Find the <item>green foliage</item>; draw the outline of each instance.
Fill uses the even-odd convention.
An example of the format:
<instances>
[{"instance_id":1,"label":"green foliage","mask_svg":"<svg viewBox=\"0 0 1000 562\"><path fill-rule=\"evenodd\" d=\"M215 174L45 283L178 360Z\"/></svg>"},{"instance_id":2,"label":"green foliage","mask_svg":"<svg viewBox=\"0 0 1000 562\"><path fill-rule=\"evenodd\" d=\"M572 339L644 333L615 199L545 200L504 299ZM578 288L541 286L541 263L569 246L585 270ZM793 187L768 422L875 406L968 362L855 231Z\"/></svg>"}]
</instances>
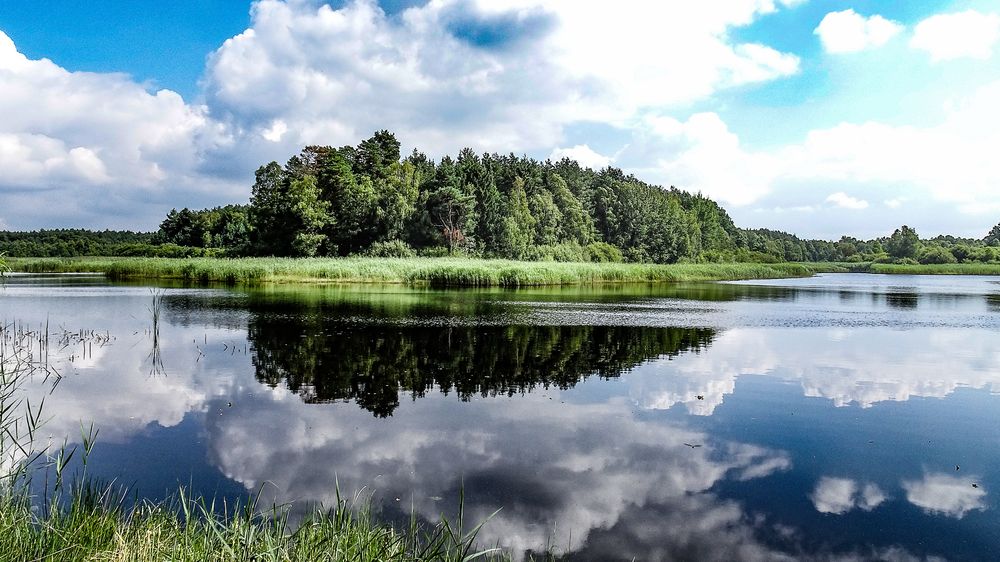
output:
<instances>
[{"instance_id":1,"label":"green foliage","mask_svg":"<svg viewBox=\"0 0 1000 562\"><path fill-rule=\"evenodd\" d=\"M373 244L365 251L364 255L370 257L397 258L411 258L416 256L416 252L405 242L395 238L394 240L380 241Z\"/></svg>"},{"instance_id":2,"label":"green foliage","mask_svg":"<svg viewBox=\"0 0 1000 562\"><path fill-rule=\"evenodd\" d=\"M945 248L940 246L925 246L919 250L917 261L922 264L953 264L959 261L952 252Z\"/></svg>"},{"instance_id":3,"label":"green foliage","mask_svg":"<svg viewBox=\"0 0 1000 562\"><path fill-rule=\"evenodd\" d=\"M620 263L624 261L624 257L620 249L604 242L594 242L587 245L586 250L588 261L599 263Z\"/></svg>"},{"instance_id":4,"label":"green foliage","mask_svg":"<svg viewBox=\"0 0 1000 562\"><path fill-rule=\"evenodd\" d=\"M993 227L989 233L985 236L983 240L986 245L996 247L1000 247L1000 222L997 225Z\"/></svg>"},{"instance_id":5,"label":"green foliage","mask_svg":"<svg viewBox=\"0 0 1000 562\"><path fill-rule=\"evenodd\" d=\"M756 264L750 263L684 264L588 263L532 262L462 258L412 258L408 259L349 257L345 258L241 258L237 259L195 258L168 260L154 258L14 259L10 264L16 271L35 272L103 272L113 279L180 279L205 283L214 282L250 284L264 282L365 282L468 286L490 286L511 287L531 285L565 285L599 283L635 283L770 278L809 275L818 271L847 271L842 268L825 264Z\"/></svg>"},{"instance_id":6,"label":"green foliage","mask_svg":"<svg viewBox=\"0 0 1000 562\"><path fill-rule=\"evenodd\" d=\"M895 231L888 241L886 247L888 254L894 258L899 259L912 259L916 257L920 247L920 240L915 230L905 225Z\"/></svg>"}]
</instances>

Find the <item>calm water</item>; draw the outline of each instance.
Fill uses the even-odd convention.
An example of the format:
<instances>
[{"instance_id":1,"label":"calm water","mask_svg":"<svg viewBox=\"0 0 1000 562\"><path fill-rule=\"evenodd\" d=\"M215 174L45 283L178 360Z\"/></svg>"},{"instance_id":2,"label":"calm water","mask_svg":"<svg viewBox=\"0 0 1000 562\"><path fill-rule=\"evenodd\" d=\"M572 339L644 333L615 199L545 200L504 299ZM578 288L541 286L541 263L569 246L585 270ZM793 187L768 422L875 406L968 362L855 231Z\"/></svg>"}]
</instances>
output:
<instances>
[{"instance_id":1,"label":"calm water","mask_svg":"<svg viewBox=\"0 0 1000 562\"><path fill-rule=\"evenodd\" d=\"M88 470L129 485L143 497L164 498L183 483L209 496L240 497L262 488L265 502L293 502L296 510L335 502L336 491L371 490L386 519L405 519L412 512L431 521L455 509L463 487L469 519L480 520L501 507L482 535L519 553L552 545L579 560L915 558L994 560L1000 551L1000 288L997 278L824 275L816 278L747 283L510 291L439 291L399 288L288 287L248 290L165 287L158 348L152 346L151 287L109 283L96 276L14 276L0 291L0 319L72 334L94 329L110 340L72 339L49 359L63 375L57 386L35 380L31 393L46 394L47 431L57 439L79 440L81 422L101 429Z\"/></svg>"}]
</instances>

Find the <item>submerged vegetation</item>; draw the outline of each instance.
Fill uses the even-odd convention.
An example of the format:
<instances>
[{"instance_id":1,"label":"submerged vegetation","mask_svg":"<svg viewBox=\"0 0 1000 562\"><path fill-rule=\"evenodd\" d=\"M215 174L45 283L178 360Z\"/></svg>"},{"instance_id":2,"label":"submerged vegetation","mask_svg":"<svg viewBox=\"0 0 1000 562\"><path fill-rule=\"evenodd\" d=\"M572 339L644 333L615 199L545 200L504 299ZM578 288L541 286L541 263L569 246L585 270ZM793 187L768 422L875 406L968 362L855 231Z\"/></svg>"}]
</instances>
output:
<instances>
[{"instance_id":1,"label":"submerged vegetation","mask_svg":"<svg viewBox=\"0 0 1000 562\"><path fill-rule=\"evenodd\" d=\"M105 274L111 279L180 279L204 283L215 282L234 284L269 282L346 282L426 284L433 286L513 287L551 285L698 281L776 278L810 275L820 271L848 271L835 264L769 264L747 263L691 264L645 264L526 262L461 258L251 258L229 259L205 258L175 259L139 258L13 259L11 265L19 271L38 273L92 272Z\"/></svg>"},{"instance_id":2,"label":"submerged vegetation","mask_svg":"<svg viewBox=\"0 0 1000 562\"><path fill-rule=\"evenodd\" d=\"M158 504L143 500L131 506L128 491L113 485L103 486L89 480L86 468L97 434L95 430L84 431L80 447L65 445L55 450L37 447L43 418L42 405L23 398L26 385L59 376L37 357L49 338L45 332L11 324L0 328L0 533L0 561L52 560L79 561L144 561L153 560L198 561L337 561L341 560L434 561L505 560L510 556L498 548L479 548L476 541L483 523L465 529L461 501L457 518L453 523L443 516L437 524L421 524L414 515L403 529L379 521L368 496L360 493L348 500L339 498L333 508L315 510L301 521L291 522L289 506L259 506L259 495L235 504L190 497L182 488L173 500ZM44 480L42 498L37 495L36 477ZM74 474L69 474L71 466L80 466Z\"/></svg>"}]
</instances>

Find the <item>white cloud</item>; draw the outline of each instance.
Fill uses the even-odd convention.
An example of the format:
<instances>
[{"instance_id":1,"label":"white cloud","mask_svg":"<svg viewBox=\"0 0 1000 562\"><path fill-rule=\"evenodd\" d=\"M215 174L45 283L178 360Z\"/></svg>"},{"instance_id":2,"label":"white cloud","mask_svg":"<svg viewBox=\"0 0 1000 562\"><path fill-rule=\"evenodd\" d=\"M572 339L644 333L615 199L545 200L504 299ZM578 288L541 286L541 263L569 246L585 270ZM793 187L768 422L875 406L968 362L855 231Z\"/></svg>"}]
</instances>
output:
<instances>
[{"instance_id":1,"label":"white cloud","mask_svg":"<svg viewBox=\"0 0 1000 562\"><path fill-rule=\"evenodd\" d=\"M549 158L555 161L565 158L567 158L577 161L581 166L588 167L597 170L603 169L612 163L613 159L596 152L587 145L583 144L574 146L569 148L558 148L552 151Z\"/></svg>"},{"instance_id":2,"label":"white cloud","mask_svg":"<svg viewBox=\"0 0 1000 562\"><path fill-rule=\"evenodd\" d=\"M19 52L11 39L0 31L0 166L5 171L0 179L0 191L11 220L27 216L39 221L86 222L95 218L106 224L112 220L111 215L159 215L163 209L144 207L170 189L180 190L175 195L202 194L223 184L197 172L201 161L200 149L211 144L215 134L203 107L188 105L177 93L167 90L151 92L125 75L67 71L46 59L31 60ZM51 204L39 205L42 196Z\"/></svg>"},{"instance_id":3,"label":"white cloud","mask_svg":"<svg viewBox=\"0 0 1000 562\"><path fill-rule=\"evenodd\" d=\"M825 202L843 208L857 210L866 209L870 204L866 201L850 196L844 192L837 192L830 195L826 198Z\"/></svg>"},{"instance_id":4,"label":"white cloud","mask_svg":"<svg viewBox=\"0 0 1000 562\"><path fill-rule=\"evenodd\" d=\"M618 162L636 171L642 178L700 192L734 205L745 205L757 200L770 191L770 186L781 165L766 153L749 152L743 148L737 135L731 131L716 113L697 113L684 122L670 117L648 117L641 123L635 140L619 155Z\"/></svg>"},{"instance_id":5,"label":"white cloud","mask_svg":"<svg viewBox=\"0 0 1000 562\"><path fill-rule=\"evenodd\" d=\"M275 119L269 128L262 131L261 136L265 139L272 142L279 142L288 130L287 124L282 119Z\"/></svg>"},{"instance_id":6,"label":"white cloud","mask_svg":"<svg viewBox=\"0 0 1000 562\"><path fill-rule=\"evenodd\" d=\"M928 52L933 62L942 61L960 58L969 58L985 60L992 57L994 46L1000 38L1000 14L984 14L971 9L963 12L933 15L917 24L910 42L911 47Z\"/></svg>"},{"instance_id":7,"label":"white cloud","mask_svg":"<svg viewBox=\"0 0 1000 562\"><path fill-rule=\"evenodd\" d=\"M867 483L862 487L856 481L844 478L822 477L810 497L818 512L833 514L843 514L856 508L866 511L871 511L887 499L884 493L878 486L872 483Z\"/></svg>"},{"instance_id":8,"label":"white cloud","mask_svg":"<svg viewBox=\"0 0 1000 562\"><path fill-rule=\"evenodd\" d=\"M288 149L306 143L352 143L379 128L388 128L436 156L468 145L478 150L520 151L549 150L561 142L564 125L580 120L625 123L641 108L692 102L727 87L772 79L797 72L799 59L759 44L731 44L727 30L752 22L756 16L778 9L771 1L735 2L722 7L633 1L622 3L612 12L599 3L518 1L468 3L438 0L388 18L372 0L354 0L338 9L309 3L262 0L254 5L252 28L228 41L209 58L205 89L214 116L241 130L269 131L275 119L282 119L289 132L280 139ZM484 48L468 38L472 31L506 25L504 43Z\"/></svg>"},{"instance_id":9,"label":"white cloud","mask_svg":"<svg viewBox=\"0 0 1000 562\"><path fill-rule=\"evenodd\" d=\"M858 123L844 122L831 127L809 131L800 142L759 150L747 148L717 113L698 113L683 121L668 117L648 117L636 125L629 145L616 155L616 164L646 180L704 193L728 206L738 224L785 228L793 219L789 210L805 211L826 207L826 218L836 231L829 236L849 233L846 213L870 206L870 200L886 201L890 210L909 200L939 206L945 204L956 219L946 227L961 232L971 216L1000 210L1000 160L993 154L1000 141L1000 81L994 81L946 104L942 121L924 126L898 125L872 121ZM792 230L812 236L822 225L812 220ZM975 230L986 228L989 216ZM911 214L919 205L906 207ZM941 218L940 211L927 212Z\"/></svg>"},{"instance_id":10,"label":"white cloud","mask_svg":"<svg viewBox=\"0 0 1000 562\"><path fill-rule=\"evenodd\" d=\"M866 49L882 46L902 31L903 27L897 22L875 15L867 18L850 9L842 11L828 13L813 32L819 36L826 51L832 53L850 53L862 51Z\"/></svg>"},{"instance_id":11,"label":"white cloud","mask_svg":"<svg viewBox=\"0 0 1000 562\"><path fill-rule=\"evenodd\" d=\"M977 510L986 510L984 499L987 494L983 487L973 487L974 480L967 477L954 476L942 473L924 474L923 480L904 480L902 484L909 502L930 514L937 514L959 519L963 518L967 513Z\"/></svg>"}]
</instances>

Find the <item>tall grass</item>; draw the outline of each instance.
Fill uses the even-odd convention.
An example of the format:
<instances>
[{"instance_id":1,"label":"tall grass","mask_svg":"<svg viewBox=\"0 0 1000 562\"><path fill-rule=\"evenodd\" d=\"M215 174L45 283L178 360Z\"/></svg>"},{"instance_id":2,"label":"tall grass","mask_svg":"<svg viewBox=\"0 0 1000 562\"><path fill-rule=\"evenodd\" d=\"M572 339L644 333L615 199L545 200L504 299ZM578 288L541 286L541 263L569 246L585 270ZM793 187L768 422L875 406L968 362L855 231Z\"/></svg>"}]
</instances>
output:
<instances>
[{"instance_id":1,"label":"tall grass","mask_svg":"<svg viewBox=\"0 0 1000 562\"><path fill-rule=\"evenodd\" d=\"M868 273L887 274L930 275L982 275L993 276L1000 275L1000 264L994 263L929 264L910 265L902 264L890 264L869 263L865 264L857 264L851 267L851 271Z\"/></svg>"},{"instance_id":2,"label":"tall grass","mask_svg":"<svg viewBox=\"0 0 1000 562\"><path fill-rule=\"evenodd\" d=\"M95 428L83 429L79 447L65 444L53 450L36 447L43 406L23 398L27 385L45 381L50 368L39 359L39 350L49 335L14 323L0 325L0 562L45 561L75 561L142 562L160 560L200 562L385 561L393 562L507 560L512 556L498 548L480 548L477 540L484 523L466 529L461 498L457 520L442 518L435 524L422 524L412 515L408 526L397 528L379 521L371 506L371 495L357 494L347 501L338 492L335 506L316 510L294 525L289 522L289 506L261 506L259 493L235 504L190 497L183 488L172 500L158 504L145 501L130 504L127 490L113 486L99 486L88 476L87 467L97 435ZM31 496L33 477L45 476L42 497ZM69 475L74 459L81 468ZM158 308L155 298L151 312Z\"/></svg>"},{"instance_id":3,"label":"tall grass","mask_svg":"<svg viewBox=\"0 0 1000 562\"><path fill-rule=\"evenodd\" d=\"M10 262L15 270L35 273L90 272L104 273L111 279L179 279L202 283L252 284L267 282L397 283L471 287L510 287L581 284L669 282L774 278L810 275L818 271L848 271L838 266L795 263L767 264L740 263L684 264L661 265L655 264L530 262L457 258L242 258L238 259L204 258L171 259L167 258L94 258L44 259L16 258Z\"/></svg>"}]
</instances>

